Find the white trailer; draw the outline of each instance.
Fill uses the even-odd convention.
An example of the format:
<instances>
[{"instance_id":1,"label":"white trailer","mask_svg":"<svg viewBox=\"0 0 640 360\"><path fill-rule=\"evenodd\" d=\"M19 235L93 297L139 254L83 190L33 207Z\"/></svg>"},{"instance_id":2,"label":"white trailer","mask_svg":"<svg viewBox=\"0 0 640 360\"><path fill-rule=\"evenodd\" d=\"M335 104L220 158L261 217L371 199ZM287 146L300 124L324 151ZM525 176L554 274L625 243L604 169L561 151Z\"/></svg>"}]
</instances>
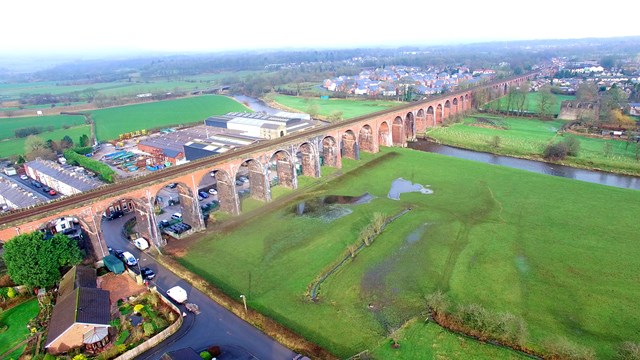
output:
<instances>
[{"instance_id":1,"label":"white trailer","mask_svg":"<svg viewBox=\"0 0 640 360\"><path fill-rule=\"evenodd\" d=\"M166 292L168 296L172 298L175 301L181 304L186 302L187 300L187 294L186 290L185 290L179 286L174 286Z\"/></svg>"}]
</instances>

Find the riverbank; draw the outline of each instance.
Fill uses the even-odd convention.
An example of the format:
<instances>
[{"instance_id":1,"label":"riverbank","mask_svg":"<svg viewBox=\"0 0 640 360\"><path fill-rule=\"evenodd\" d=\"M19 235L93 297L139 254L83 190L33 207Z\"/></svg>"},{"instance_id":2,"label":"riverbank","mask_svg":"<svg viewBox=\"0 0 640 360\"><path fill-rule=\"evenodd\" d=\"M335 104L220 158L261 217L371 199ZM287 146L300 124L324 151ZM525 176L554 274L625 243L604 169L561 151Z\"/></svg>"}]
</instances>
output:
<instances>
[{"instance_id":1,"label":"riverbank","mask_svg":"<svg viewBox=\"0 0 640 360\"><path fill-rule=\"evenodd\" d=\"M640 176L640 162L635 157L635 143L628 144L624 141L612 139L578 136L574 134L559 134L558 130L565 122L560 120L546 121L535 119L510 118L483 114L482 117L468 117L463 122L444 127L433 128L427 131L426 136L433 139L442 144L459 148L529 160L538 161L594 171L635 176ZM567 156L564 160L552 161L544 159L542 155L547 144L563 141L571 136L580 142L580 149L577 156ZM503 127L482 127L476 126L479 118L499 122Z\"/></svg>"}]
</instances>

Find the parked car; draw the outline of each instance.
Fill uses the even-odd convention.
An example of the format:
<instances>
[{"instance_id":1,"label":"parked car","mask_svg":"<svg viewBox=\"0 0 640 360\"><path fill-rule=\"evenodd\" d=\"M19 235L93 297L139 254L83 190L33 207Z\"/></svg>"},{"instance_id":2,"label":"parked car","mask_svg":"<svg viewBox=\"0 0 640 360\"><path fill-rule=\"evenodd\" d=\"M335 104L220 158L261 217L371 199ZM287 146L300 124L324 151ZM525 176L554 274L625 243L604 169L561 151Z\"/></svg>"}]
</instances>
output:
<instances>
[{"instance_id":1,"label":"parked car","mask_svg":"<svg viewBox=\"0 0 640 360\"><path fill-rule=\"evenodd\" d=\"M147 267L144 267L140 269L140 271L141 275L144 280L151 280L156 276L155 272L151 269Z\"/></svg>"},{"instance_id":2,"label":"parked car","mask_svg":"<svg viewBox=\"0 0 640 360\"><path fill-rule=\"evenodd\" d=\"M110 211L109 215L108 215L104 217L108 220L111 220L122 217L124 214L125 213L121 210L113 210L115 211Z\"/></svg>"},{"instance_id":3,"label":"parked car","mask_svg":"<svg viewBox=\"0 0 640 360\"><path fill-rule=\"evenodd\" d=\"M133 239L133 243L138 249L143 250L149 248L149 244L147 240L143 238L138 238L134 240Z\"/></svg>"},{"instance_id":4,"label":"parked car","mask_svg":"<svg viewBox=\"0 0 640 360\"><path fill-rule=\"evenodd\" d=\"M166 188L173 189L177 187L177 183L171 183L165 186L168 187Z\"/></svg>"},{"instance_id":5,"label":"parked car","mask_svg":"<svg viewBox=\"0 0 640 360\"><path fill-rule=\"evenodd\" d=\"M125 264L129 266L133 266L137 265L138 261L130 252L126 251L125 250L122 254L122 259Z\"/></svg>"},{"instance_id":6,"label":"parked car","mask_svg":"<svg viewBox=\"0 0 640 360\"><path fill-rule=\"evenodd\" d=\"M34 187L39 188L43 187L42 186L42 184L37 181L33 180L32 179L31 183Z\"/></svg>"},{"instance_id":7,"label":"parked car","mask_svg":"<svg viewBox=\"0 0 640 360\"><path fill-rule=\"evenodd\" d=\"M208 191L208 193L212 195L216 195L217 194L217 190L213 188L210 188Z\"/></svg>"},{"instance_id":8,"label":"parked car","mask_svg":"<svg viewBox=\"0 0 640 360\"><path fill-rule=\"evenodd\" d=\"M159 226L161 229L164 228L169 227L170 226L170 222L167 220L162 220L159 222Z\"/></svg>"},{"instance_id":9,"label":"parked car","mask_svg":"<svg viewBox=\"0 0 640 360\"><path fill-rule=\"evenodd\" d=\"M199 195L203 198L205 198L205 199L209 197L209 194L207 192L203 191L199 191Z\"/></svg>"},{"instance_id":10,"label":"parked car","mask_svg":"<svg viewBox=\"0 0 640 360\"><path fill-rule=\"evenodd\" d=\"M109 249L109 251L115 255L118 258L122 260L124 251L117 249Z\"/></svg>"},{"instance_id":11,"label":"parked car","mask_svg":"<svg viewBox=\"0 0 640 360\"><path fill-rule=\"evenodd\" d=\"M172 214L171 218L177 220L182 220L182 214L178 212L175 212L177 213Z\"/></svg>"},{"instance_id":12,"label":"parked car","mask_svg":"<svg viewBox=\"0 0 640 360\"><path fill-rule=\"evenodd\" d=\"M52 189L47 186L43 186L41 190L46 193L47 193Z\"/></svg>"},{"instance_id":13,"label":"parked car","mask_svg":"<svg viewBox=\"0 0 640 360\"><path fill-rule=\"evenodd\" d=\"M244 182L240 181L242 180L236 179L235 181L235 185L238 186L240 186L244 185Z\"/></svg>"},{"instance_id":14,"label":"parked car","mask_svg":"<svg viewBox=\"0 0 640 360\"><path fill-rule=\"evenodd\" d=\"M28 180L28 176L23 174L24 175L20 175L20 178L23 180Z\"/></svg>"},{"instance_id":15,"label":"parked car","mask_svg":"<svg viewBox=\"0 0 640 360\"><path fill-rule=\"evenodd\" d=\"M49 195L53 196L57 194L57 193L54 189L50 189L49 191Z\"/></svg>"},{"instance_id":16,"label":"parked car","mask_svg":"<svg viewBox=\"0 0 640 360\"><path fill-rule=\"evenodd\" d=\"M238 179L239 180L243 182L244 183L248 183L249 181L248 177L244 176L239 176Z\"/></svg>"}]
</instances>

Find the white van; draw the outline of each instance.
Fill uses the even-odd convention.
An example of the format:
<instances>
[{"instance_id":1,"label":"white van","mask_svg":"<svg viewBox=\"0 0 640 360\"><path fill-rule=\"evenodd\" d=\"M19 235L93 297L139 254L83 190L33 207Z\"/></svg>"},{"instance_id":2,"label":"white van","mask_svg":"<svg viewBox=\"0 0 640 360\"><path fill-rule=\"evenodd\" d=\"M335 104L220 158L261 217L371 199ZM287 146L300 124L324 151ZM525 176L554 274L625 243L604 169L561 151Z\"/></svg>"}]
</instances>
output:
<instances>
[{"instance_id":1,"label":"white van","mask_svg":"<svg viewBox=\"0 0 640 360\"><path fill-rule=\"evenodd\" d=\"M122 253L122 258L125 263L129 266L133 266L137 265L138 261L130 252L129 252L126 251Z\"/></svg>"},{"instance_id":2,"label":"white van","mask_svg":"<svg viewBox=\"0 0 640 360\"><path fill-rule=\"evenodd\" d=\"M146 250L148 247L149 249L149 244L147 240L143 238L138 238L134 240L133 239L133 243L138 249L142 250Z\"/></svg>"}]
</instances>

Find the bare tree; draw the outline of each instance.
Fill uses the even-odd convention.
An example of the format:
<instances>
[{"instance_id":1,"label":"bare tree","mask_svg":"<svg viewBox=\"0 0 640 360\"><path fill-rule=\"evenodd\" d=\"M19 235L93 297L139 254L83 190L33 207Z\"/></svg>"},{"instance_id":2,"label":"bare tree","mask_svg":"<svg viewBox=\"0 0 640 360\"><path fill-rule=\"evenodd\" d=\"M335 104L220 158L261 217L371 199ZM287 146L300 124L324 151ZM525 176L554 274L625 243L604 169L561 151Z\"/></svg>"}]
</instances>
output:
<instances>
[{"instance_id":1,"label":"bare tree","mask_svg":"<svg viewBox=\"0 0 640 360\"><path fill-rule=\"evenodd\" d=\"M555 96L551 91L551 85L543 85L538 91L538 108L539 112L542 117L550 117L552 107L556 104L557 100Z\"/></svg>"}]
</instances>

